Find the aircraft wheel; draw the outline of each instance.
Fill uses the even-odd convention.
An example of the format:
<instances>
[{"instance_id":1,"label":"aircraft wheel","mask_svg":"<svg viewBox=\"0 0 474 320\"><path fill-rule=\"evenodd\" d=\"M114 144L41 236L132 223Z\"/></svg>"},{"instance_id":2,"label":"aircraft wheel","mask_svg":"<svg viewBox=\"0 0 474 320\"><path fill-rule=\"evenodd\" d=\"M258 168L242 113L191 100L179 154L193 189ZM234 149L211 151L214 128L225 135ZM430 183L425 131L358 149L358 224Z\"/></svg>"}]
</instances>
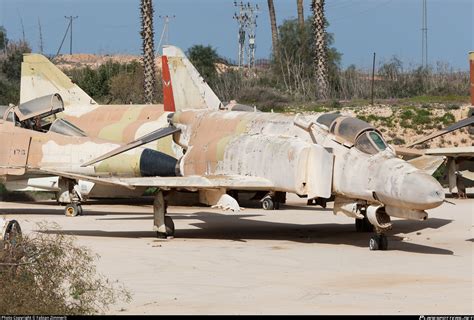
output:
<instances>
[{"instance_id":1,"label":"aircraft wheel","mask_svg":"<svg viewBox=\"0 0 474 320\"><path fill-rule=\"evenodd\" d=\"M266 210L273 210L274 208L274 204L273 200L269 197L268 197L264 199L263 198L262 205L263 209Z\"/></svg>"},{"instance_id":2,"label":"aircraft wheel","mask_svg":"<svg viewBox=\"0 0 474 320\"><path fill-rule=\"evenodd\" d=\"M67 205L65 209L65 215L69 217L75 217L79 215L79 209L80 205L73 203L71 203ZM81 210L82 212L82 207Z\"/></svg>"},{"instance_id":3,"label":"aircraft wheel","mask_svg":"<svg viewBox=\"0 0 474 320\"><path fill-rule=\"evenodd\" d=\"M387 237L383 234L379 234L381 235L374 235L370 238L369 243L369 249L373 251L378 250L387 250L388 248L388 241Z\"/></svg>"},{"instance_id":4,"label":"aircraft wheel","mask_svg":"<svg viewBox=\"0 0 474 320\"><path fill-rule=\"evenodd\" d=\"M380 250L387 250L388 248L388 241L387 237L383 234L382 233L379 237L379 246Z\"/></svg>"},{"instance_id":5,"label":"aircraft wheel","mask_svg":"<svg viewBox=\"0 0 474 320\"><path fill-rule=\"evenodd\" d=\"M378 235L375 235L371 237L369 241L369 248L372 252L373 251L379 250L379 244Z\"/></svg>"},{"instance_id":6,"label":"aircraft wheel","mask_svg":"<svg viewBox=\"0 0 474 320\"><path fill-rule=\"evenodd\" d=\"M78 209L78 215L82 216L84 215L82 205L80 204L77 205Z\"/></svg>"}]
</instances>

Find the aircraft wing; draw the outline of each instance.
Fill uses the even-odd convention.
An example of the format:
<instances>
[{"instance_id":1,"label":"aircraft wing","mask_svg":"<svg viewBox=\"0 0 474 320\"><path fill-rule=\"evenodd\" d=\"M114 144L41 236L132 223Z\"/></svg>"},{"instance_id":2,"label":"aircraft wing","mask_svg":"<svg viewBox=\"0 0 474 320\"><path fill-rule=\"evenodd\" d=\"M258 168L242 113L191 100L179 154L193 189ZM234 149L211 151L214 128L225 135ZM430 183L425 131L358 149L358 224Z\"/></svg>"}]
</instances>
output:
<instances>
[{"instance_id":1,"label":"aircraft wing","mask_svg":"<svg viewBox=\"0 0 474 320\"><path fill-rule=\"evenodd\" d=\"M465 147L458 147L438 148L428 149L423 152L427 155L445 156L452 157L474 157L474 146L469 146Z\"/></svg>"},{"instance_id":2,"label":"aircraft wing","mask_svg":"<svg viewBox=\"0 0 474 320\"><path fill-rule=\"evenodd\" d=\"M244 190L267 190L274 186L272 182L264 178L244 176L235 176L223 175L221 176L197 176L175 177L148 177L126 178L114 178L113 180L135 187L150 187L173 188L204 189L225 188Z\"/></svg>"},{"instance_id":3,"label":"aircraft wing","mask_svg":"<svg viewBox=\"0 0 474 320\"><path fill-rule=\"evenodd\" d=\"M181 188L193 190L198 189L216 189L221 188L245 190L267 190L274 186L271 181L263 178L255 177L231 175L207 176L164 177L98 177L48 169L35 170L36 173L55 176L59 176L71 179L88 181L93 183L111 186L119 186L131 189L138 187L155 187L167 189Z\"/></svg>"},{"instance_id":4,"label":"aircraft wing","mask_svg":"<svg viewBox=\"0 0 474 320\"><path fill-rule=\"evenodd\" d=\"M58 176L75 180L81 180L104 185L115 186L120 186L131 189L134 189L135 187L129 184L119 181L115 181L108 177L97 177L86 175L72 173L50 169L38 169L34 170L29 170L30 172L39 174L43 175Z\"/></svg>"},{"instance_id":5,"label":"aircraft wing","mask_svg":"<svg viewBox=\"0 0 474 320\"><path fill-rule=\"evenodd\" d=\"M409 148L413 146L424 142L429 140L440 136L451 132L464 127L474 124L474 116L470 117L462 120L454 124L443 129L435 132L416 141L415 142L408 145L405 147Z\"/></svg>"}]
</instances>

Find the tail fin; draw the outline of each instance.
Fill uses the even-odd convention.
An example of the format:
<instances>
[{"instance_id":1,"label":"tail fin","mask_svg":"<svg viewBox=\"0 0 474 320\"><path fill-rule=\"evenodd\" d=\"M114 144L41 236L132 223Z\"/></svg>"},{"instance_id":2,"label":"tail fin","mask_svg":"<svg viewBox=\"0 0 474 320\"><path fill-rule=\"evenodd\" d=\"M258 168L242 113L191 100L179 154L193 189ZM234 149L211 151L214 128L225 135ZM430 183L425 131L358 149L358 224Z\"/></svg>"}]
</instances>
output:
<instances>
[{"instance_id":1,"label":"tail fin","mask_svg":"<svg viewBox=\"0 0 474 320\"><path fill-rule=\"evenodd\" d=\"M48 95L59 93L63 100L66 108L70 107L87 106L98 104L78 86L72 82L68 76L66 75L44 56L39 54L24 54L21 70L20 104L24 103L31 100Z\"/></svg>"},{"instance_id":2,"label":"tail fin","mask_svg":"<svg viewBox=\"0 0 474 320\"><path fill-rule=\"evenodd\" d=\"M170 111L189 109L206 109L217 110L221 108L222 104L220 100L180 49L174 46L164 46L162 60L163 74L163 86L164 104L165 110Z\"/></svg>"}]
</instances>

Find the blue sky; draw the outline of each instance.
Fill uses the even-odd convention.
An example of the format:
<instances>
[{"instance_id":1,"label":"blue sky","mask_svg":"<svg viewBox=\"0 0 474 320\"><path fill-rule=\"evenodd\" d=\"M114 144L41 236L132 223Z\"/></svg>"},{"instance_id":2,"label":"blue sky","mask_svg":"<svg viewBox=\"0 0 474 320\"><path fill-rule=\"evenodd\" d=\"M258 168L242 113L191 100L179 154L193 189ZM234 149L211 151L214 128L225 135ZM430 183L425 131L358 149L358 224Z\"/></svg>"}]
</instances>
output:
<instances>
[{"instance_id":1,"label":"blue sky","mask_svg":"<svg viewBox=\"0 0 474 320\"><path fill-rule=\"evenodd\" d=\"M74 52L110 54L117 53L140 54L140 31L139 0L0 0L0 22L7 30L9 38L18 39L22 37L21 19L24 26L25 36L36 52L39 48L38 18L42 25L45 53L56 53L67 26L67 21L63 16L80 16L74 23ZM421 32L422 0L326 0L326 12L330 25L329 31L335 34L335 46L343 54L342 63L344 67L353 64L367 69L371 64L373 51L377 53L377 61L386 60L395 55L407 65L418 65L421 61ZM177 15L170 23L169 41L185 50L194 44L213 45L220 55L237 60L237 23L232 18L235 9L232 0L154 0L155 14L155 44L159 41L163 23L158 15ZM474 0L428 0L428 29L429 62L434 64L438 61L448 63L456 69L468 70L467 53L474 49ZM254 0L260 7L257 32L257 58L268 58L271 50L271 34L266 0ZM296 16L296 0L274 0L278 23ZM310 0L305 0L305 16L310 15ZM69 40L67 37L62 52L66 54L69 50Z\"/></svg>"}]
</instances>

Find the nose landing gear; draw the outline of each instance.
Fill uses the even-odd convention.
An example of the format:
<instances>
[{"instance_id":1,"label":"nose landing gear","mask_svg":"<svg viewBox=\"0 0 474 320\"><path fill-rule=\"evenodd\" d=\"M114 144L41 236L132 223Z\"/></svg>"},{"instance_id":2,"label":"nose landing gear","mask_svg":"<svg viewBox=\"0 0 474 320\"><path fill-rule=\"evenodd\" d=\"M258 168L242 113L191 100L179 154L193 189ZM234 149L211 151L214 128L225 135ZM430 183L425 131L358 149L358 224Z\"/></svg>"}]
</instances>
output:
<instances>
[{"instance_id":1,"label":"nose landing gear","mask_svg":"<svg viewBox=\"0 0 474 320\"><path fill-rule=\"evenodd\" d=\"M380 250L387 250L388 248L388 240L385 234L381 233L372 236L369 241L369 248L371 251Z\"/></svg>"}]
</instances>

